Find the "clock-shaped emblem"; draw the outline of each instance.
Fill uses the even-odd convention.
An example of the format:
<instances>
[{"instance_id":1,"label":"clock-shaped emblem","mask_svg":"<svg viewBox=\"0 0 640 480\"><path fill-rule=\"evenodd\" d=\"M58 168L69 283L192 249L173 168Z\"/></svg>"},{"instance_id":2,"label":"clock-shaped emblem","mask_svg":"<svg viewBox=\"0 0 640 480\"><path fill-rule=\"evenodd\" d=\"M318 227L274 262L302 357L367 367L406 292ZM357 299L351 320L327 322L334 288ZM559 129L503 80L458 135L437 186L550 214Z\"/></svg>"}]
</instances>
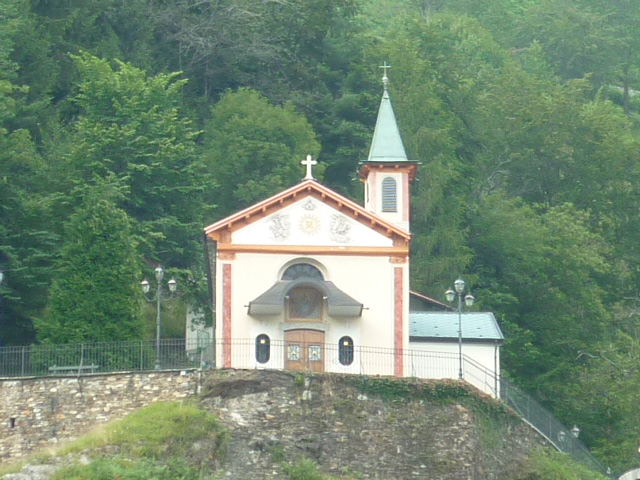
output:
<instances>
[{"instance_id":1,"label":"clock-shaped emblem","mask_svg":"<svg viewBox=\"0 0 640 480\"><path fill-rule=\"evenodd\" d=\"M308 235L313 235L317 234L320 230L321 224L320 219L316 215L312 214L306 214L301 217L300 222L300 228L302 232Z\"/></svg>"}]
</instances>

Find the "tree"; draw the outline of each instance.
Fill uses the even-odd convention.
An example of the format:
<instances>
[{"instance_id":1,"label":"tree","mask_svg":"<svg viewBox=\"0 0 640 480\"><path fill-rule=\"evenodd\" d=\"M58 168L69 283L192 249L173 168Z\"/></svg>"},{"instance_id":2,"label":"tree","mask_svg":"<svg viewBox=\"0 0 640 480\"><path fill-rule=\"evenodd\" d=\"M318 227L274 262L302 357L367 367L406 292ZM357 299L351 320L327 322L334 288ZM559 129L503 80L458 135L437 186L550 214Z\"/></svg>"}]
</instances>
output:
<instances>
[{"instance_id":1,"label":"tree","mask_svg":"<svg viewBox=\"0 0 640 480\"><path fill-rule=\"evenodd\" d=\"M214 197L219 209L219 215L224 216L250 205L296 183L305 176L300 163L308 155L317 156L320 146L311 127L305 118L296 112L291 102L283 106L273 106L257 92L249 89L241 89L236 92L229 92L214 106L205 131L203 158L218 186ZM322 163L314 169L314 177L322 178Z\"/></svg>"},{"instance_id":2,"label":"tree","mask_svg":"<svg viewBox=\"0 0 640 480\"><path fill-rule=\"evenodd\" d=\"M49 309L44 318L37 322L37 336L41 342L58 344L125 340L141 338L143 327L141 316L141 294L139 290L140 269L135 237L132 228L132 223L125 211L116 206L116 198L121 197L114 185L106 183L83 189L81 205L70 217L66 225L64 239L50 295Z\"/></svg>"},{"instance_id":3,"label":"tree","mask_svg":"<svg viewBox=\"0 0 640 480\"><path fill-rule=\"evenodd\" d=\"M18 66L11 58L15 45L14 38L27 22L24 2L17 0L0 0L0 9L3 13L0 19L0 268L5 274L4 282L0 287L0 344L25 344L34 340L32 318L46 303L46 292L51 259L55 251L56 237L52 232L46 195L46 166L39 155L28 131L15 126L22 103L27 92L26 88L16 83Z\"/></svg>"},{"instance_id":4,"label":"tree","mask_svg":"<svg viewBox=\"0 0 640 480\"><path fill-rule=\"evenodd\" d=\"M575 356L575 381L571 383L572 396L566 396L557 410L558 415L580 425L583 432L580 437L590 445L596 454L606 459L608 465L616 472L623 472L633 465L632 459L637 456L640 421L637 415L637 393L640 386L640 362L638 338L617 330L607 342L595 342Z\"/></svg>"},{"instance_id":5,"label":"tree","mask_svg":"<svg viewBox=\"0 0 640 480\"><path fill-rule=\"evenodd\" d=\"M380 49L393 58L390 87L392 99L410 158L424 163L413 186L412 205L412 281L415 288L439 296L456 276L465 271L473 255L466 244L468 203L473 201L476 157L481 151L476 112L482 95L491 86L507 58L504 52L475 20L446 13L433 15L426 19L413 15L399 20L391 25L389 41L376 48L376 55Z\"/></svg>"},{"instance_id":6,"label":"tree","mask_svg":"<svg viewBox=\"0 0 640 480\"><path fill-rule=\"evenodd\" d=\"M568 204L545 210L535 209L516 199L508 199L499 194L485 196L475 208L470 235L470 246L476 255L471 269L479 275L475 290L477 298L483 299L483 307L496 311L505 320L507 344L503 357L508 371L550 406L560 401L563 395L571 396L570 392L558 393L559 386L569 379L573 368L573 359L593 342L608 338L612 324L611 314L606 305L606 294L602 287L602 278L610 273L609 250L601 236L590 231L589 215Z\"/></svg>"},{"instance_id":7,"label":"tree","mask_svg":"<svg viewBox=\"0 0 640 480\"><path fill-rule=\"evenodd\" d=\"M180 108L184 80L177 80L178 74L162 74L149 78L144 71L122 62L115 62L115 69L108 61L86 54L74 58L82 79L73 100L79 111L77 121L71 125L66 149L60 169L70 176L72 183L91 184L95 182L95 178L114 174L127 191L127 195L118 199L119 204L135 222L134 226L142 240L141 250L144 256L174 267L187 268L201 260L200 230L210 211L203 203L204 190L212 186L196 154L196 140L199 134Z\"/></svg>"}]
</instances>

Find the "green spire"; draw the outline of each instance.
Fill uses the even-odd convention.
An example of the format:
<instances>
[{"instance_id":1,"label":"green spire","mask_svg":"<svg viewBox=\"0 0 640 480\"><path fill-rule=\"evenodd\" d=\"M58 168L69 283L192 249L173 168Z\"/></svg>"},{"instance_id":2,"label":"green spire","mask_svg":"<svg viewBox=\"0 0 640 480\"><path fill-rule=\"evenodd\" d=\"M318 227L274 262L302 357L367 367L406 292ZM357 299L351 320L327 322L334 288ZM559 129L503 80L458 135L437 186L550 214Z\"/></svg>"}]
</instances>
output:
<instances>
[{"instance_id":1,"label":"green spire","mask_svg":"<svg viewBox=\"0 0 640 480\"><path fill-rule=\"evenodd\" d=\"M388 84L387 69L391 67L385 64L381 67L384 71L383 82L384 90L379 110L370 150L367 162L406 162L408 161L393 110L388 92Z\"/></svg>"}]
</instances>

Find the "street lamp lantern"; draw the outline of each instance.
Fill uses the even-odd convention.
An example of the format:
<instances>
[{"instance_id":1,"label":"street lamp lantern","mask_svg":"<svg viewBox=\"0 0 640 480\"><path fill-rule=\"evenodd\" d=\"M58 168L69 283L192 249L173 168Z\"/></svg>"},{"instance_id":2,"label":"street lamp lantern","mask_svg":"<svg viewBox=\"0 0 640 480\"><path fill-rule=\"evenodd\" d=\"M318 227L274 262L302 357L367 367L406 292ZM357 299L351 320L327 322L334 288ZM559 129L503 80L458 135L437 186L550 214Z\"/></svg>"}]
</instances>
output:
<instances>
[{"instance_id":1,"label":"street lamp lantern","mask_svg":"<svg viewBox=\"0 0 640 480\"><path fill-rule=\"evenodd\" d=\"M155 274L157 282L161 282L164 276L164 272L163 268L159 265L155 268Z\"/></svg>"},{"instance_id":2,"label":"street lamp lantern","mask_svg":"<svg viewBox=\"0 0 640 480\"><path fill-rule=\"evenodd\" d=\"M448 302L451 303L454 301L456 294L452 289L448 289L445 293L445 296Z\"/></svg>"},{"instance_id":3,"label":"street lamp lantern","mask_svg":"<svg viewBox=\"0 0 640 480\"><path fill-rule=\"evenodd\" d=\"M141 283L141 288L145 296L145 299L150 302L156 302L157 311L156 322L156 356L155 369L159 371L161 367L160 356L161 322L161 305L163 300L170 300L177 289L177 281L173 278L167 282L169 289L169 294L165 295L163 292L162 281L164 277L164 269L159 264L154 271L157 282L155 294L151 297L147 296L150 290L150 284L145 278Z\"/></svg>"},{"instance_id":4,"label":"street lamp lantern","mask_svg":"<svg viewBox=\"0 0 640 480\"><path fill-rule=\"evenodd\" d=\"M463 380L463 367L462 344L462 322L463 300L465 305L470 308L473 304L475 299L471 293L464 295L466 284L462 278L458 278L454 283L454 289L448 289L445 293L445 297L449 303L453 303L457 297L458 301L457 303L458 321L458 338L459 360L459 380Z\"/></svg>"},{"instance_id":5,"label":"street lamp lantern","mask_svg":"<svg viewBox=\"0 0 640 480\"><path fill-rule=\"evenodd\" d=\"M473 306L475 299L475 297L469 293L464 298L465 304L468 308L469 307Z\"/></svg>"},{"instance_id":6,"label":"street lamp lantern","mask_svg":"<svg viewBox=\"0 0 640 480\"><path fill-rule=\"evenodd\" d=\"M570 432L574 438L578 438L581 431L578 426L574 424L573 428L570 431Z\"/></svg>"}]
</instances>

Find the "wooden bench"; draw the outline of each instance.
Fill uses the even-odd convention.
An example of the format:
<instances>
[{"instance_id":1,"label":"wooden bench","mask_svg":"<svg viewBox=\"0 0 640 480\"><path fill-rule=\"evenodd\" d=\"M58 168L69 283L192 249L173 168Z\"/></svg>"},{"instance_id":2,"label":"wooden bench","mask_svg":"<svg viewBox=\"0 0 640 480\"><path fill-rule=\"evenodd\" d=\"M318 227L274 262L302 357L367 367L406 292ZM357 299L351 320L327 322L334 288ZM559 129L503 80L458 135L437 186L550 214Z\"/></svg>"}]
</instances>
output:
<instances>
[{"instance_id":1,"label":"wooden bench","mask_svg":"<svg viewBox=\"0 0 640 480\"><path fill-rule=\"evenodd\" d=\"M48 368L50 374L72 374L79 373L77 374L86 373L96 373L99 369L99 365L90 364L92 365L63 366L52 366Z\"/></svg>"}]
</instances>

